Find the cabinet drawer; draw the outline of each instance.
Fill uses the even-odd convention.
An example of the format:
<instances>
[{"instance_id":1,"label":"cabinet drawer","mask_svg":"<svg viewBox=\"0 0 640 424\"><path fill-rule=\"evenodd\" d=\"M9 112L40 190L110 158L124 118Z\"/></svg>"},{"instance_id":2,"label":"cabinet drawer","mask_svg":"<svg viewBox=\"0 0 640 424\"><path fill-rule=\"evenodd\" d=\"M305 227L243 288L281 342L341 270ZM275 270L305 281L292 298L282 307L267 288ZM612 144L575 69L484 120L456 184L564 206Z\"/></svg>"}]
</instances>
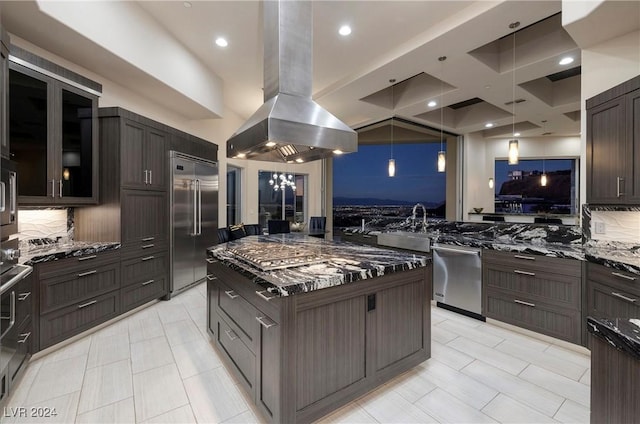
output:
<instances>
[{"instance_id":1,"label":"cabinet drawer","mask_svg":"<svg viewBox=\"0 0 640 424\"><path fill-rule=\"evenodd\" d=\"M15 286L15 315L16 319L15 326L19 326L26 320L31 317L33 310L33 275L24 279Z\"/></svg>"},{"instance_id":2,"label":"cabinet drawer","mask_svg":"<svg viewBox=\"0 0 640 424\"><path fill-rule=\"evenodd\" d=\"M85 271L95 268L104 264L119 263L120 259L120 249L103 252L58 260L49 262L41 263L36 265L40 279L43 279L64 274L69 274L73 272L79 273Z\"/></svg>"},{"instance_id":3,"label":"cabinet drawer","mask_svg":"<svg viewBox=\"0 0 640 424\"><path fill-rule=\"evenodd\" d=\"M8 369L9 367L9 377L12 383L26 364L32 351L33 333L33 327L30 317L19 327L14 327L17 331L10 333L7 337L14 338L10 343L15 350L9 360Z\"/></svg>"},{"instance_id":4,"label":"cabinet drawer","mask_svg":"<svg viewBox=\"0 0 640 424\"><path fill-rule=\"evenodd\" d=\"M120 310L119 299L120 290L115 290L89 300L72 305L48 314L41 315L40 322L40 348L43 349L56 343L95 326L118 315Z\"/></svg>"},{"instance_id":5,"label":"cabinet drawer","mask_svg":"<svg viewBox=\"0 0 640 424\"><path fill-rule=\"evenodd\" d=\"M122 286L136 285L139 283L146 281L153 276L166 274L167 254L164 250L163 251L151 253L147 255L124 260L122 261L121 270L121 276Z\"/></svg>"},{"instance_id":6,"label":"cabinet drawer","mask_svg":"<svg viewBox=\"0 0 640 424\"><path fill-rule=\"evenodd\" d=\"M591 263L587 263L587 276L588 280L593 281L613 287L627 292L633 294L633 297L640 297L640 276L627 272L621 271L601 265Z\"/></svg>"},{"instance_id":7,"label":"cabinet drawer","mask_svg":"<svg viewBox=\"0 0 640 424\"><path fill-rule=\"evenodd\" d=\"M242 341L237 333L222 319L218 319L217 324L218 330L216 334L216 338L219 345L234 365L237 372L241 378L241 382L249 388L250 394L253 390L255 379L255 374L256 360L255 356Z\"/></svg>"},{"instance_id":8,"label":"cabinet drawer","mask_svg":"<svg viewBox=\"0 0 640 424\"><path fill-rule=\"evenodd\" d=\"M217 307L219 313L223 318L237 326L239 331L238 337L248 346L251 351L255 352L256 332L257 328L256 321L257 311L254 307L235 291L230 288L220 281L216 281L218 286Z\"/></svg>"},{"instance_id":9,"label":"cabinet drawer","mask_svg":"<svg viewBox=\"0 0 640 424\"><path fill-rule=\"evenodd\" d=\"M82 271L43 280L40 284L40 313L45 314L52 311L96 296L119 288L120 280L120 270L119 263L113 263L94 268L89 268Z\"/></svg>"},{"instance_id":10,"label":"cabinet drawer","mask_svg":"<svg viewBox=\"0 0 640 424\"><path fill-rule=\"evenodd\" d=\"M636 318L640 317L640 295L618 289L619 288L606 285L593 281L588 281L587 288L587 311L585 315L589 316L604 318Z\"/></svg>"},{"instance_id":11,"label":"cabinet drawer","mask_svg":"<svg viewBox=\"0 0 640 424\"><path fill-rule=\"evenodd\" d=\"M145 303L163 296L167 294L167 290L166 277L164 276L149 279L135 284L126 286L121 289L121 303L123 312L132 309Z\"/></svg>"},{"instance_id":12,"label":"cabinet drawer","mask_svg":"<svg viewBox=\"0 0 640 424\"><path fill-rule=\"evenodd\" d=\"M540 273L544 272L556 274L561 274L581 278L581 261L572 259L556 258L539 255L535 255L513 252L504 252L484 249L482 253L483 264L492 264L509 267L529 272Z\"/></svg>"},{"instance_id":13,"label":"cabinet drawer","mask_svg":"<svg viewBox=\"0 0 640 424\"><path fill-rule=\"evenodd\" d=\"M484 265L483 276L484 287L488 289L497 289L510 292L514 296L523 296L539 302L548 303L577 310L581 309L581 279L563 274L556 274L545 271L531 271L530 268L520 267L515 268L499 264L489 263Z\"/></svg>"},{"instance_id":14,"label":"cabinet drawer","mask_svg":"<svg viewBox=\"0 0 640 424\"><path fill-rule=\"evenodd\" d=\"M535 301L530 298L519 298L507 292L488 289L486 297L486 308L485 313L487 317L502 321L574 343L580 343L581 337L581 314L579 310L563 308Z\"/></svg>"}]
</instances>

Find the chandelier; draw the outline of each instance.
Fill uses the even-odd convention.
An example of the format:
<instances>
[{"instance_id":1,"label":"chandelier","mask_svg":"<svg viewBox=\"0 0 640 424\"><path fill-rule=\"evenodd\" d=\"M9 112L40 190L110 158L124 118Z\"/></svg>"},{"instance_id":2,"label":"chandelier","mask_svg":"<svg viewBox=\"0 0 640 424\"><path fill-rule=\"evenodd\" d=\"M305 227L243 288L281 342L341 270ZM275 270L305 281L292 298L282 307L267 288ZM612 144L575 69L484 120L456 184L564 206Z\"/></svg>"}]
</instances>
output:
<instances>
[{"instance_id":1,"label":"chandelier","mask_svg":"<svg viewBox=\"0 0 640 424\"><path fill-rule=\"evenodd\" d=\"M289 187L294 191L296 190L296 186L292 174L285 175L284 173L279 174L276 172L272 174L272 177L269 181L269 185L273 187L274 191L282 190L284 192L287 187Z\"/></svg>"}]
</instances>

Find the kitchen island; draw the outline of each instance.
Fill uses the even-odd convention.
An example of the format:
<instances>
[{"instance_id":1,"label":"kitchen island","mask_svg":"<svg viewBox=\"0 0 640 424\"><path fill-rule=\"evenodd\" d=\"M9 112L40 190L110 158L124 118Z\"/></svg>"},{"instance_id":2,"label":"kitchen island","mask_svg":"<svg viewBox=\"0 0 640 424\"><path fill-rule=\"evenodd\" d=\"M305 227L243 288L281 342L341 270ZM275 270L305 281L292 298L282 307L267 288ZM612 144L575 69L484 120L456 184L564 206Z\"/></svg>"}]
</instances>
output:
<instances>
[{"instance_id":1,"label":"kitchen island","mask_svg":"<svg viewBox=\"0 0 640 424\"><path fill-rule=\"evenodd\" d=\"M208 330L227 366L264 416L272 422L310 422L319 418L417 365L430 357L430 302L431 292L430 259L425 256L289 234L250 236L208 249Z\"/></svg>"}]
</instances>

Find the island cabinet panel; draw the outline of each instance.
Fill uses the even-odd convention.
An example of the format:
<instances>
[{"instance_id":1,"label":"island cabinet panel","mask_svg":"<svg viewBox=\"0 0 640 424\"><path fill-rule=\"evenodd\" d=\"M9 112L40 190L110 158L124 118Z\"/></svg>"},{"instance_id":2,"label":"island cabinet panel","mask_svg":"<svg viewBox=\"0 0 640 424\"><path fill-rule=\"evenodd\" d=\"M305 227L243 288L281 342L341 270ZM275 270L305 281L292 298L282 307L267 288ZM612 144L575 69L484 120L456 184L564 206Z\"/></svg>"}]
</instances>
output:
<instances>
[{"instance_id":1,"label":"island cabinet panel","mask_svg":"<svg viewBox=\"0 0 640 424\"><path fill-rule=\"evenodd\" d=\"M578 344L582 341L581 311L582 307L582 263L577 260L483 250L483 312L486 317L502 321Z\"/></svg>"},{"instance_id":2,"label":"island cabinet panel","mask_svg":"<svg viewBox=\"0 0 640 424\"><path fill-rule=\"evenodd\" d=\"M285 296L276 296L256 283L249 277L209 257L208 262L208 331L227 366L254 401L259 411L271 422L312 422L416 365L430 357L430 307L429 294L431 290L430 267L423 267L338 286Z\"/></svg>"}]
</instances>

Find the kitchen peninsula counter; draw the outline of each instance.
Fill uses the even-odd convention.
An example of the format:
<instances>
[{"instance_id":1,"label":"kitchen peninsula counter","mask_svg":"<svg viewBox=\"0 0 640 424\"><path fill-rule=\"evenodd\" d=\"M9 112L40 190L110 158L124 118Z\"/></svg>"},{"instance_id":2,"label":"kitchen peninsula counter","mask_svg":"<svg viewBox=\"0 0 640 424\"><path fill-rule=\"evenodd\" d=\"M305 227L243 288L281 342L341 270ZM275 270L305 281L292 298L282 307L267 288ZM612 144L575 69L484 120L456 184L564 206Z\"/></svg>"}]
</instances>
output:
<instances>
[{"instance_id":1,"label":"kitchen peninsula counter","mask_svg":"<svg viewBox=\"0 0 640 424\"><path fill-rule=\"evenodd\" d=\"M430 358L430 322L431 274L430 259L421 255L330 241L293 234L279 234L267 236L250 236L208 249L207 280L208 331L229 370L252 399L260 412L270 422L312 422Z\"/></svg>"}]
</instances>

